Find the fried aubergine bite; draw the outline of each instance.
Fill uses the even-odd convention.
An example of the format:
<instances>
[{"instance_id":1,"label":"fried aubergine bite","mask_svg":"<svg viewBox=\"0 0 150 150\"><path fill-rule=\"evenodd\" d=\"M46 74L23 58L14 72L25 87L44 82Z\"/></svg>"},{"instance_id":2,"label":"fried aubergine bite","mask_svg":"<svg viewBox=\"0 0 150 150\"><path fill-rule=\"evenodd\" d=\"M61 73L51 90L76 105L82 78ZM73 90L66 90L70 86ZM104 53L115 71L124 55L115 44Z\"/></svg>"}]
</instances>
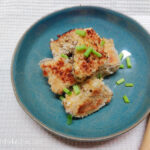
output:
<instances>
[{"instance_id":1,"label":"fried aubergine bite","mask_svg":"<svg viewBox=\"0 0 150 150\"><path fill-rule=\"evenodd\" d=\"M60 57L56 57L53 59L45 59L40 62L40 68L41 68L43 72L43 76L47 77L49 85L51 85L51 89L54 93L58 94L62 94L64 88L68 88L76 83L76 81L72 73L72 64L68 61L70 60Z\"/></svg>"},{"instance_id":2,"label":"fried aubergine bite","mask_svg":"<svg viewBox=\"0 0 150 150\"><path fill-rule=\"evenodd\" d=\"M78 95L74 93L73 91L71 95L65 95L65 99L63 99L62 103L63 103L66 113L68 113L75 117L81 118L86 116L98 110L105 105L110 102L113 95L112 91L100 80L94 77L94 78L92 77L83 83L79 85L80 89L80 93Z\"/></svg>"}]
</instances>

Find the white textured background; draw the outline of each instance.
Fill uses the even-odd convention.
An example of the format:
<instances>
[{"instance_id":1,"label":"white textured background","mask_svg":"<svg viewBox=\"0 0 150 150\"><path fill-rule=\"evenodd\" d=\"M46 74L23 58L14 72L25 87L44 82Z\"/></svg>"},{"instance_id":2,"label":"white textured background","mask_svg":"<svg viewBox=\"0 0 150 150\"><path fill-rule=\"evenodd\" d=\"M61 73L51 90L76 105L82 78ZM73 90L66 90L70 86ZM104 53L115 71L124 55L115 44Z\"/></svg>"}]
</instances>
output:
<instances>
[{"instance_id":1,"label":"white textured background","mask_svg":"<svg viewBox=\"0 0 150 150\"><path fill-rule=\"evenodd\" d=\"M14 96L11 85L10 76L10 67L12 55L15 48L16 44L24 31L38 19L47 14L59 9L66 7L78 5L91 5L100 6L112 9L123 13L133 18L143 25L150 33L150 0L73 0L9 0L0 0L0 150L61 150L75 150L79 149L106 150L138 150L140 145L145 128L146 121L144 121L134 129L125 134L106 142L87 143L83 143L73 142L56 137L52 135L46 131L28 117L23 111L18 104Z\"/></svg>"}]
</instances>

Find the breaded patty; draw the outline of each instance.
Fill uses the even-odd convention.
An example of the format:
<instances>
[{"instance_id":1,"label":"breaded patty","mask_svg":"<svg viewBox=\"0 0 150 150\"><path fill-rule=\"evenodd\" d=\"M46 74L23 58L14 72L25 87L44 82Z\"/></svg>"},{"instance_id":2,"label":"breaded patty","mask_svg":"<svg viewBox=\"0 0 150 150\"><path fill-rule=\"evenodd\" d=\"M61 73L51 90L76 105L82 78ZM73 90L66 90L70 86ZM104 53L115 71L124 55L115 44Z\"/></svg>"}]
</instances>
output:
<instances>
[{"instance_id":1,"label":"breaded patty","mask_svg":"<svg viewBox=\"0 0 150 150\"><path fill-rule=\"evenodd\" d=\"M92 47L95 51L99 52L102 56L103 57L98 57L94 54L92 52L88 58L87 59L84 55L84 52L87 50L79 51L74 50L74 61L73 65L74 73L75 78L80 82L81 82L88 77L89 77L95 73L98 69L106 63L107 59L107 54L104 50L104 48L100 46L101 39L100 38L97 34L93 29L86 29L86 33L87 33L85 37L84 37L82 42L78 42L77 46L78 45L80 45L84 44L88 47Z\"/></svg>"},{"instance_id":2,"label":"breaded patty","mask_svg":"<svg viewBox=\"0 0 150 150\"><path fill-rule=\"evenodd\" d=\"M99 68L99 72L104 76L112 74L118 70L120 66L120 60L117 52L115 48L114 43L112 39L107 39L103 38L104 42L105 40L104 48L105 52L106 52L108 57L107 61L104 65Z\"/></svg>"},{"instance_id":3,"label":"breaded patty","mask_svg":"<svg viewBox=\"0 0 150 150\"><path fill-rule=\"evenodd\" d=\"M100 38L96 32L91 28L86 28L88 29L79 29L86 31L86 35L87 36L83 37L75 33L75 31L76 29L68 31L58 38L58 40L52 41L50 45L51 45L51 49L54 56L58 56L63 53L64 54L71 55L69 54L73 55L73 67L74 73L73 73L75 77L78 82L82 82L84 80L88 77L92 75L97 71L98 71L99 67L103 66L106 62L107 60L107 54L104 50L104 48L100 46L101 39ZM75 47L78 46L83 45L83 44L87 46L85 47L91 47L96 51L102 54L102 57L98 57L92 53L91 54L87 59L84 55L85 50L78 52L80 51L76 51Z\"/></svg>"},{"instance_id":4,"label":"breaded patty","mask_svg":"<svg viewBox=\"0 0 150 150\"><path fill-rule=\"evenodd\" d=\"M98 110L106 104L110 102L113 94L111 90L100 80L96 78L90 78L85 82L80 85L80 94L76 95L73 91L72 95L66 95L64 101L63 99L63 104L66 111L68 113L75 117L84 117Z\"/></svg>"},{"instance_id":5,"label":"breaded patty","mask_svg":"<svg viewBox=\"0 0 150 150\"><path fill-rule=\"evenodd\" d=\"M71 86L76 83L75 79L72 73L72 64L69 63L67 59L59 57L55 57L54 59L46 59L40 62L40 66L43 72L43 75L48 78L48 82L51 86L51 90L55 93L57 94L61 94L63 93L63 89L66 88L70 87Z\"/></svg>"}]
</instances>

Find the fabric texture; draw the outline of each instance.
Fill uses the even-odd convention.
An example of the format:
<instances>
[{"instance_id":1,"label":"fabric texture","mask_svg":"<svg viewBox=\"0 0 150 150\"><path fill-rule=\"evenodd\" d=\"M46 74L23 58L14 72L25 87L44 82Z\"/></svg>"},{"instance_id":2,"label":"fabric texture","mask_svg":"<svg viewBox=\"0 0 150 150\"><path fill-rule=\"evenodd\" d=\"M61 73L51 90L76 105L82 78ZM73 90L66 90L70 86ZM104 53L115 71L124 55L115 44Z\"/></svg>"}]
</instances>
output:
<instances>
[{"instance_id":1,"label":"fabric texture","mask_svg":"<svg viewBox=\"0 0 150 150\"><path fill-rule=\"evenodd\" d=\"M11 59L15 48L18 41L23 33L36 21L47 14L52 12L66 7L84 5L91 5L104 7L112 9L118 11L127 15L131 17L136 20L150 32L150 1L146 0L140 1L142 0L74 0L76 1L68 0L0 0L0 150L42 150L68 150L87 149L98 150L96 149L107 150L138 150L145 130L146 120L142 121L139 125L130 131L118 137L111 140L105 142L85 143L75 142L60 138L53 135L45 130L32 120L21 108L18 104L14 95L11 84L10 73Z\"/></svg>"}]
</instances>

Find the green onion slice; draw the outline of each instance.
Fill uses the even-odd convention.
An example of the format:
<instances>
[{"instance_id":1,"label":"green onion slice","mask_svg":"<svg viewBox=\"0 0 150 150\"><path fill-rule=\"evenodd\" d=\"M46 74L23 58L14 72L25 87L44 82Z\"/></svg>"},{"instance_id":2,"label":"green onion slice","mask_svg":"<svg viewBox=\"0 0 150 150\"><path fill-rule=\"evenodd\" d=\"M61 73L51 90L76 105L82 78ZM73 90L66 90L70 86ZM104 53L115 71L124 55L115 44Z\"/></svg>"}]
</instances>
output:
<instances>
[{"instance_id":1,"label":"green onion slice","mask_svg":"<svg viewBox=\"0 0 150 150\"><path fill-rule=\"evenodd\" d=\"M60 96L59 99L63 101L65 98L62 96Z\"/></svg>"},{"instance_id":2,"label":"green onion slice","mask_svg":"<svg viewBox=\"0 0 150 150\"><path fill-rule=\"evenodd\" d=\"M93 49L90 47L89 47L84 54L85 57L89 57L89 56Z\"/></svg>"},{"instance_id":3,"label":"green onion slice","mask_svg":"<svg viewBox=\"0 0 150 150\"><path fill-rule=\"evenodd\" d=\"M97 78L101 79L102 77L103 76L99 73L97 76Z\"/></svg>"},{"instance_id":4,"label":"green onion slice","mask_svg":"<svg viewBox=\"0 0 150 150\"><path fill-rule=\"evenodd\" d=\"M81 51L87 49L86 45L82 44L84 45L76 46L76 50L79 51Z\"/></svg>"},{"instance_id":5,"label":"green onion slice","mask_svg":"<svg viewBox=\"0 0 150 150\"><path fill-rule=\"evenodd\" d=\"M127 66L128 68L132 68L130 57L127 57L126 60Z\"/></svg>"},{"instance_id":6,"label":"green onion slice","mask_svg":"<svg viewBox=\"0 0 150 150\"><path fill-rule=\"evenodd\" d=\"M126 79L122 78L115 83L118 85L119 85L125 82L125 80Z\"/></svg>"},{"instance_id":7,"label":"green onion slice","mask_svg":"<svg viewBox=\"0 0 150 150\"><path fill-rule=\"evenodd\" d=\"M123 99L125 103L130 103L130 101L126 95L125 96L124 94Z\"/></svg>"},{"instance_id":8,"label":"green onion slice","mask_svg":"<svg viewBox=\"0 0 150 150\"><path fill-rule=\"evenodd\" d=\"M73 88L74 91L76 95L80 94L80 89L78 85L74 85Z\"/></svg>"},{"instance_id":9,"label":"green onion slice","mask_svg":"<svg viewBox=\"0 0 150 150\"><path fill-rule=\"evenodd\" d=\"M69 114L67 116L67 124L70 125L72 124L72 116L73 115Z\"/></svg>"},{"instance_id":10,"label":"green onion slice","mask_svg":"<svg viewBox=\"0 0 150 150\"><path fill-rule=\"evenodd\" d=\"M124 68L124 65L122 63L119 68L122 69Z\"/></svg>"},{"instance_id":11,"label":"green onion slice","mask_svg":"<svg viewBox=\"0 0 150 150\"><path fill-rule=\"evenodd\" d=\"M135 85L132 83L125 83L125 86L128 87L133 87Z\"/></svg>"},{"instance_id":12,"label":"green onion slice","mask_svg":"<svg viewBox=\"0 0 150 150\"><path fill-rule=\"evenodd\" d=\"M66 94L71 95L72 93L69 89L65 88L63 89Z\"/></svg>"},{"instance_id":13,"label":"green onion slice","mask_svg":"<svg viewBox=\"0 0 150 150\"><path fill-rule=\"evenodd\" d=\"M102 40L101 39L100 46L104 46L105 42L106 41Z\"/></svg>"},{"instance_id":14,"label":"green onion slice","mask_svg":"<svg viewBox=\"0 0 150 150\"><path fill-rule=\"evenodd\" d=\"M97 57L101 57L102 55L102 54L98 52L93 49L92 48L92 53L96 55Z\"/></svg>"},{"instance_id":15,"label":"green onion slice","mask_svg":"<svg viewBox=\"0 0 150 150\"><path fill-rule=\"evenodd\" d=\"M64 54L61 54L61 58L62 56L63 58L68 59L68 56Z\"/></svg>"},{"instance_id":16,"label":"green onion slice","mask_svg":"<svg viewBox=\"0 0 150 150\"><path fill-rule=\"evenodd\" d=\"M86 35L86 31L84 30L78 30L78 29L74 32L77 34L83 37L87 36Z\"/></svg>"},{"instance_id":17,"label":"green onion slice","mask_svg":"<svg viewBox=\"0 0 150 150\"><path fill-rule=\"evenodd\" d=\"M122 60L123 56L125 55L121 52L119 55L120 60Z\"/></svg>"}]
</instances>

